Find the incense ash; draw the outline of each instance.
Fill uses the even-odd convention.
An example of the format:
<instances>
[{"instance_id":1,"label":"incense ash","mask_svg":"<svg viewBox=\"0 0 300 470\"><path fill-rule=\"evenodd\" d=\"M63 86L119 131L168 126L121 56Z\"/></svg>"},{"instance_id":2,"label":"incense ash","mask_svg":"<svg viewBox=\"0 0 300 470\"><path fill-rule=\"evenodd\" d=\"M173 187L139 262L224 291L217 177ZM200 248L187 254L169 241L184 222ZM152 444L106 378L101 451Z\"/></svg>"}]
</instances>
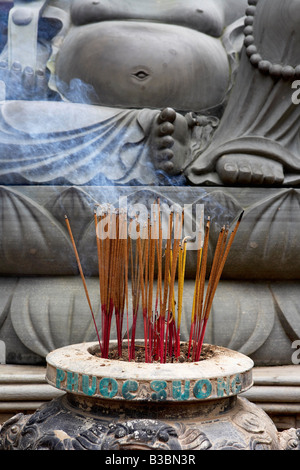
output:
<instances>
[{"instance_id":1,"label":"incense ash","mask_svg":"<svg viewBox=\"0 0 300 470\"><path fill-rule=\"evenodd\" d=\"M195 254L197 259L189 340L182 344L180 331L183 308L183 298L185 279L187 247L189 237L183 238L184 211L170 211L168 218L168 234L166 242L163 238L162 221L159 199L152 205L156 208L154 218L141 223L137 217L128 218L126 210L117 210L106 206L94 211L95 230L99 278L99 290L101 309L101 329L97 327L97 320L93 310L85 278L68 217L65 218L80 274L99 343L99 357L149 363L156 362L162 363L191 361L196 362L203 358L203 341L215 294L227 258L243 216L242 211L231 233L224 225L220 231L213 255L210 271L208 272L208 252L211 227L210 217L206 222L203 235L199 229L198 244ZM144 335L143 345L137 344L136 329L139 314L142 315ZM112 322L115 322L117 334L116 346L112 351L110 345ZM198 228L203 225L203 220L199 220ZM131 289L131 300L129 304L129 289ZM130 236L133 232L139 236Z\"/></svg>"}]
</instances>

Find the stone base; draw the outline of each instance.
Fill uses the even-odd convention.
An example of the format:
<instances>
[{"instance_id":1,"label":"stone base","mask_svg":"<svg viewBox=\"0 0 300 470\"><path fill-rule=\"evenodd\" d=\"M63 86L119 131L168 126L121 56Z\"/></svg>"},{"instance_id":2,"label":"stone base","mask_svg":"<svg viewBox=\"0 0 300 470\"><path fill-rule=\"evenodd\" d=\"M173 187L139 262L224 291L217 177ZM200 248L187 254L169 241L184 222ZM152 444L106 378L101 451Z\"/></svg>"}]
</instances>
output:
<instances>
[{"instance_id":1,"label":"stone base","mask_svg":"<svg viewBox=\"0 0 300 470\"><path fill-rule=\"evenodd\" d=\"M266 412L273 421L279 431L286 430L292 428L300 428L300 381L299 366L282 366L278 367L257 367L253 369L253 374L254 384L252 388L240 395L261 408ZM34 413L41 405L64 394L64 392L58 390L49 385L45 379L46 368L41 366L28 366L0 365L0 424L6 421L17 413L30 414Z\"/></svg>"},{"instance_id":2,"label":"stone base","mask_svg":"<svg viewBox=\"0 0 300 470\"><path fill-rule=\"evenodd\" d=\"M300 371L299 366L295 365L290 366L268 367L254 367L253 372L254 386L243 394L247 399L262 408L271 418L279 431L294 427L299 429L300 423Z\"/></svg>"},{"instance_id":3,"label":"stone base","mask_svg":"<svg viewBox=\"0 0 300 470\"><path fill-rule=\"evenodd\" d=\"M46 368L41 366L0 365L0 423L4 422L11 417L18 413L29 414L33 413L43 404L63 394L63 393L47 384L45 377Z\"/></svg>"},{"instance_id":4,"label":"stone base","mask_svg":"<svg viewBox=\"0 0 300 470\"><path fill-rule=\"evenodd\" d=\"M254 386L243 394L248 400L255 403L265 411L271 418L279 431L294 427L299 429L300 425L300 370L298 365L290 366L268 367L257 367L253 369Z\"/></svg>"}]
</instances>

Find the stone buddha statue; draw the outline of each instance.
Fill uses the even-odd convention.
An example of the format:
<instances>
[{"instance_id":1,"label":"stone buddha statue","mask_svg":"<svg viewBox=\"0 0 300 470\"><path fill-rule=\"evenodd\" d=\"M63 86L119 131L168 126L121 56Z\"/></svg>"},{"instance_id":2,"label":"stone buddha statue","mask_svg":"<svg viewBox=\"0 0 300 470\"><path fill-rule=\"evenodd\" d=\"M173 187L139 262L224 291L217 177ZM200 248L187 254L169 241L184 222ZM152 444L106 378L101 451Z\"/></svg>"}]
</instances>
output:
<instances>
[{"instance_id":1,"label":"stone buddha statue","mask_svg":"<svg viewBox=\"0 0 300 470\"><path fill-rule=\"evenodd\" d=\"M233 0L195 0L183 1L131 0L125 3L121 0L83 1L34 0L27 1L5 2L9 11L7 44L3 48L1 59L2 96L0 145L2 156L0 167L0 182L5 183L60 183L83 184L108 181L122 183L138 182L144 184L155 184L165 177L182 175L184 169L210 141L226 106L242 44L243 17L247 1Z\"/></svg>"},{"instance_id":2,"label":"stone buddha statue","mask_svg":"<svg viewBox=\"0 0 300 470\"><path fill-rule=\"evenodd\" d=\"M252 184L266 185L297 184L299 180L298 106L293 105L291 83L299 76L297 37L298 1L250 0L247 8L247 0L180 0L168 1L146 0L110 0L92 1L42 0L4 2L3 12L9 11L7 44L4 31L2 39L1 69L2 89L0 148L1 152L0 183L34 183L101 184L105 182L155 184L173 182L196 184Z\"/></svg>"}]
</instances>

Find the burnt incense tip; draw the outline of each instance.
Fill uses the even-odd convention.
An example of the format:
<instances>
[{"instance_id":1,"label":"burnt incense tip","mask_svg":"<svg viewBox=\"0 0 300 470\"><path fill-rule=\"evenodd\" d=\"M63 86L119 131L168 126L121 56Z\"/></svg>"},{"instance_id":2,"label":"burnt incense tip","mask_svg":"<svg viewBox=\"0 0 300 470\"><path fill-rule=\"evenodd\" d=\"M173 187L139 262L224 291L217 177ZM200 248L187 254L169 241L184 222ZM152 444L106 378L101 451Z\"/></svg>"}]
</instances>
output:
<instances>
[{"instance_id":1,"label":"burnt incense tip","mask_svg":"<svg viewBox=\"0 0 300 470\"><path fill-rule=\"evenodd\" d=\"M238 223L239 222L241 221L245 211L243 210L240 215L238 219Z\"/></svg>"},{"instance_id":2,"label":"burnt incense tip","mask_svg":"<svg viewBox=\"0 0 300 470\"><path fill-rule=\"evenodd\" d=\"M189 239L186 239L185 242L189 242L194 243L197 239L197 237L195 236L193 237L189 237Z\"/></svg>"},{"instance_id":3,"label":"burnt incense tip","mask_svg":"<svg viewBox=\"0 0 300 470\"><path fill-rule=\"evenodd\" d=\"M64 219L68 219L68 216L67 215L63 216L66 218Z\"/></svg>"}]
</instances>

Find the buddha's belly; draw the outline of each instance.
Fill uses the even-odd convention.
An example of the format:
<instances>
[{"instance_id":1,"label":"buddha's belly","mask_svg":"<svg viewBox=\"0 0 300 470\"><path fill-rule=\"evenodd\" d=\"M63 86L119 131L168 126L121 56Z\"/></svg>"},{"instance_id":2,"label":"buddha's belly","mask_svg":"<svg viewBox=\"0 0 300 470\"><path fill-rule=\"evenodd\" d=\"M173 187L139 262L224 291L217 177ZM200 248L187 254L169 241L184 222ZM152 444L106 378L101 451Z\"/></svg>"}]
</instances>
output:
<instances>
[{"instance_id":1,"label":"buddha's belly","mask_svg":"<svg viewBox=\"0 0 300 470\"><path fill-rule=\"evenodd\" d=\"M200 111L218 105L223 99L228 87L229 77L229 66L227 56L220 40L184 27L156 23L109 21L72 28L66 37L57 57L56 66L57 85L60 92L71 100L77 101L75 90L80 94L79 83L83 83L83 94L95 104L107 106L160 108L169 106L182 111L187 110ZM67 86L71 83L76 85L71 93ZM90 92L91 86L95 92Z\"/></svg>"}]
</instances>

